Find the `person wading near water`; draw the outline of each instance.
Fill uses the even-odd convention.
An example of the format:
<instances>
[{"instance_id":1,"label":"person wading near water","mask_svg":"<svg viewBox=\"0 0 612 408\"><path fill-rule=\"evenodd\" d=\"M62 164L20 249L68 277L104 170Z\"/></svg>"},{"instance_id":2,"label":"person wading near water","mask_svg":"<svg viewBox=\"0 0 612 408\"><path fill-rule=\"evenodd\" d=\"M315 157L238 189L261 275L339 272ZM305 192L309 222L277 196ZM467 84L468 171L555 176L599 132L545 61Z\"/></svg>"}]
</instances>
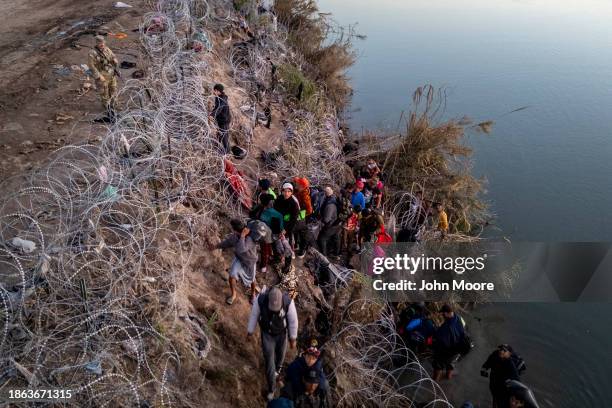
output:
<instances>
[{"instance_id":1,"label":"person wading near water","mask_svg":"<svg viewBox=\"0 0 612 408\"><path fill-rule=\"evenodd\" d=\"M233 233L224 240L210 249L220 249L233 248L235 256L230 267L229 276L230 295L226 300L227 304L232 305L236 297L236 283L239 277L245 286L250 286L251 290L251 300L256 296L256 283L255 279L256 273L256 266L258 258L257 249L256 238L250 235L250 231L241 220L233 219L230 223Z\"/></svg>"},{"instance_id":2,"label":"person wading near water","mask_svg":"<svg viewBox=\"0 0 612 408\"><path fill-rule=\"evenodd\" d=\"M218 132L217 136L219 142L222 146L223 154L227 154L230 150L229 133L229 129L231 122L231 115L227 96L224 91L224 86L221 84L215 84L213 88L214 98L214 105L210 117L214 119L218 128Z\"/></svg>"},{"instance_id":3,"label":"person wading near water","mask_svg":"<svg viewBox=\"0 0 612 408\"><path fill-rule=\"evenodd\" d=\"M454 367L454 362L464 341L466 336L462 320L453 310L450 305L444 304L440 311L444 319L444 323L436 330L433 340L433 367L434 371L433 378L437 383L441 380L443 371L446 371L446 378L451 380Z\"/></svg>"},{"instance_id":4,"label":"person wading near water","mask_svg":"<svg viewBox=\"0 0 612 408\"><path fill-rule=\"evenodd\" d=\"M104 37L98 35L94 37L95 39L95 46L89 53L89 67L96 82L96 86L99 92L101 102L104 110L110 120L114 120L116 113L115 98L117 90L117 72L118 61L113 52L106 45Z\"/></svg>"},{"instance_id":5,"label":"person wading near water","mask_svg":"<svg viewBox=\"0 0 612 408\"><path fill-rule=\"evenodd\" d=\"M493 408L507 408L506 402L509 398L506 385L506 380L520 380L520 373L525 369L525 365L521 358L514 355L512 348L506 344L502 344L493 352L489 356L481 368L481 375L484 377L489 377L489 387L493 400Z\"/></svg>"},{"instance_id":6,"label":"person wading near water","mask_svg":"<svg viewBox=\"0 0 612 408\"><path fill-rule=\"evenodd\" d=\"M247 340L251 339L258 322L260 327L262 347L265 365L267 384L267 401L273 400L276 387L276 379L280 372L285 356L288 336L290 348L295 349L298 330L298 317L294 302L289 296L276 287L272 287L259 295L253 303L247 330Z\"/></svg>"}]
</instances>

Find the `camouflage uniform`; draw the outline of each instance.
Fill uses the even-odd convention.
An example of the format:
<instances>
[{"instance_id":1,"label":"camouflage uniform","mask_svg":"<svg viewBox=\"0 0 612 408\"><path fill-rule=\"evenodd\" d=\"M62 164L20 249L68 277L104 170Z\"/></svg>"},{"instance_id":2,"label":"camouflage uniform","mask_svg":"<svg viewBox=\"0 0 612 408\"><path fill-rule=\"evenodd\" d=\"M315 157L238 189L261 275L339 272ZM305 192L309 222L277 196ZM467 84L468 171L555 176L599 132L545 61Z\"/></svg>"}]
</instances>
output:
<instances>
[{"instance_id":1,"label":"camouflage uniform","mask_svg":"<svg viewBox=\"0 0 612 408\"><path fill-rule=\"evenodd\" d=\"M102 104L104 109L110 111L115 109L115 102L114 98L117 88L117 80L115 72L118 62L113 52L105 45L104 50L97 49L89 51L89 66L92 72L93 77L96 81L96 85L99 91ZM106 80L103 82L99 79L102 77Z\"/></svg>"}]
</instances>

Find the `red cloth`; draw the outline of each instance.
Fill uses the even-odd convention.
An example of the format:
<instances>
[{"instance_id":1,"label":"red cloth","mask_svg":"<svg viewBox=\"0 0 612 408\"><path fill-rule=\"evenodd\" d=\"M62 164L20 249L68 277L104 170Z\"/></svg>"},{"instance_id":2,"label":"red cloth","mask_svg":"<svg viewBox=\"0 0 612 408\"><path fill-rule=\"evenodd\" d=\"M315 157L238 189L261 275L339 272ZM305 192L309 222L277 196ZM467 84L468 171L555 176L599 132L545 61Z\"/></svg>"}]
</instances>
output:
<instances>
[{"instance_id":1,"label":"red cloth","mask_svg":"<svg viewBox=\"0 0 612 408\"><path fill-rule=\"evenodd\" d=\"M262 241L260 244L261 253L260 260L260 267L267 267L270 263L273 253L273 247L271 243L266 243Z\"/></svg>"},{"instance_id":2,"label":"red cloth","mask_svg":"<svg viewBox=\"0 0 612 408\"><path fill-rule=\"evenodd\" d=\"M250 188L244 179L242 173L236 169L235 165L229 160L225 159L224 161L225 173L227 179L233 191L238 197L242 205L246 208L250 210L252 207L252 196Z\"/></svg>"},{"instance_id":3,"label":"red cloth","mask_svg":"<svg viewBox=\"0 0 612 408\"><path fill-rule=\"evenodd\" d=\"M381 226L381 228L376 240L377 243L388 243L393 242L393 238L389 235L391 234L386 233L384 226Z\"/></svg>"}]
</instances>

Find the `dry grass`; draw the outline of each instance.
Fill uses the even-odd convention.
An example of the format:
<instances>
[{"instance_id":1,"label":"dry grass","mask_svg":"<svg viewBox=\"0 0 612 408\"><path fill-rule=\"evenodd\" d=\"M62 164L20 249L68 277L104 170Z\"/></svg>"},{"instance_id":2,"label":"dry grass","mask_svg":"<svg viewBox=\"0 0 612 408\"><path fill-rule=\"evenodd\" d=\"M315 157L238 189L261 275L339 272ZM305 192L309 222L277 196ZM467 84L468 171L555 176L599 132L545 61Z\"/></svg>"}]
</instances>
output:
<instances>
[{"instance_id":1,"label":"dry grass","mask_svg":"<svg viewBox=\"0 0 612 408\"><path fill-rule=\"evenodd\" d=\"M341 110L349 101L351 90L345 71L354 63L356 57L352 45L352 41L355 37L359 37L354 31L352 27L344 28L338 26L327 16L320 13L315 0L277 0L275 8L280 22L287 27L289 34L289 42L304 58L306 62L305 67L306 74L323 88L329 100Z\"/></svg>"},{"instance_id":2,"label":"dry grass","mask_svg":"<svg viewBox=\"0 0 612 408\"><path fill-rule=\"evenodd\" d=\"M407 119L405 133L385 138L371 138L365 142L380 152L377 157L387 175L387 186L391 193L397 193L423 191L425 199L435 202L442 202L448 214L451 232L472 233L490 219L486 204L480 199L483 188L483 181L472 177L470 158L473 150L464 144L465 128L478 128L485 132L490 131L493 122L485 122L472 126L467 118L436 123L443 109L445 102L444 94L430 86L417 88L413 97L414 109Z\"/></svg>"}]
</instances>

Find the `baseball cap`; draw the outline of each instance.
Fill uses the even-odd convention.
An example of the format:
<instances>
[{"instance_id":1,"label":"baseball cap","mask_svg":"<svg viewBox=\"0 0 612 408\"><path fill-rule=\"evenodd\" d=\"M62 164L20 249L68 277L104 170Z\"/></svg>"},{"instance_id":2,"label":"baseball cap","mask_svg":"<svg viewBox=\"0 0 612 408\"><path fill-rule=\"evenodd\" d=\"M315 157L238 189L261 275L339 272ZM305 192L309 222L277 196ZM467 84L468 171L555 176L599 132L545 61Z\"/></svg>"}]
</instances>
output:
<instances>
[{"instance_id":1,"label":"baseball cap","mask_svg":"<svg viewBox=\"0 0 612 408\"><path fill-rule=\"evenodd\" d=\"M319 374L316 370L309 370L304 374L303 378L306 383L313 384L319 384L320 381Z\"/></svg>"},{"instance_id":2,"label":"baseball cap","mask_svg":"<svg viewBox=\"0 0 612 408\"><path fill-rule=\"evenodd\" d=\"M365 185L364 184L361 180L358 180L355 184L356 187L362 189L363 189Z\"/></svg>"},{"instance_id":3,"label":"baseball cap","mask_svg":"<svg viewBox=\"0 0 612 408\"><path fill-rule=\"evenodd\" d=\"M281 310L282 304L282 293L280 289L276 287L274 287L269 290L268 295L268 309L273 312L278 312Z\"/></svg>"},{"instance_id":4,"label":"baseball cap","mask_svg":"<svg viewBox=\"0 0 612 408\"><path fill-rule=\"evenodd\" d=\"M98 42L104 42L105 40L105 38L104 37L100 35L95 35L97 36L94 36L95 41Z\"/></svg>"}]
</instances>

